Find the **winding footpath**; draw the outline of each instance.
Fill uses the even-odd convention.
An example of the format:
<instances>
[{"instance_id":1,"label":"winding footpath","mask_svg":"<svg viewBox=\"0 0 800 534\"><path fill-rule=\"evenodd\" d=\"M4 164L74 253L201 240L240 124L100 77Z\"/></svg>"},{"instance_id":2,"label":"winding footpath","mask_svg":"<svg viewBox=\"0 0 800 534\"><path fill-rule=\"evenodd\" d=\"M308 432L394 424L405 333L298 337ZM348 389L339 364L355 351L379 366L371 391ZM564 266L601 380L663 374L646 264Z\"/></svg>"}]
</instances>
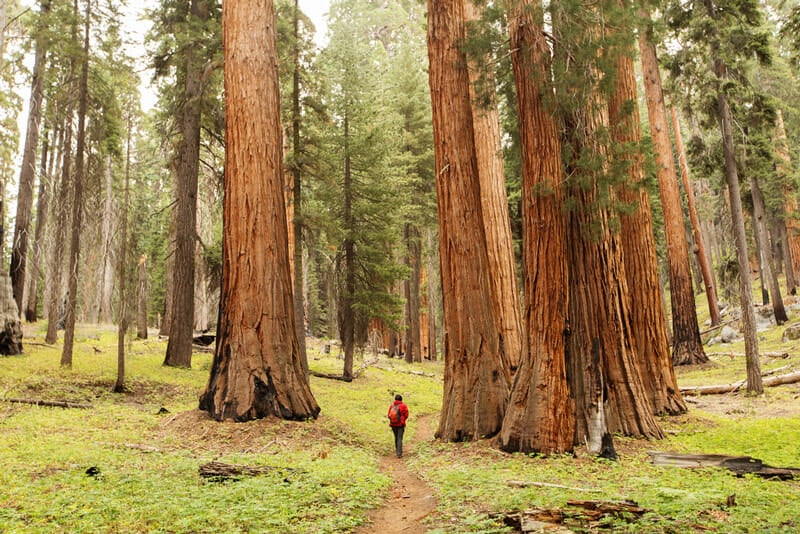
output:
<instances>
[{"instance_id":1,"label":"winding footpath","mask_svg":"<svg viewBox=\"0 0 800 534\"><path fill-rule=\"evenodd\" d=\"M397 533L408 534L424 534L427 530L422 521L437 508L438 501L432 489L422 480L407 468L405 457L413 455L415 443L432 439L433 434L428 417L422 417L416 420L418 427L413 440L405 445L404 458L396 458L393 453L381 458L380 465L381 471L394 480L389 496L382 506L369 513L369 523L357 530L356 534L393 534Z\"/></svg>"}]
</instances>

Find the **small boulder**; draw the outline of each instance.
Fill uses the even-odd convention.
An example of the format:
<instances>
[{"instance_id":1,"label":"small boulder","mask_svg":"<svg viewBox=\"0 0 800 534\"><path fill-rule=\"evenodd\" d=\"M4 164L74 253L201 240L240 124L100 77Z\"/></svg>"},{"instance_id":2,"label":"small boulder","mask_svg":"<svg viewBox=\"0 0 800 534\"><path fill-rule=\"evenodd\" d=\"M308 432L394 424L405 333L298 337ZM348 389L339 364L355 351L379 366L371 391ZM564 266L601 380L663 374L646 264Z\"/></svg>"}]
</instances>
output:
<instances>
[{"instance_id":1,"label":"small boulder","mask_svg":"<svg viewBox=\"0 0 800 534\"><path fill-rule=\"evenodd\" d=\"M782 337L783 342L800 339L800 324L794 324L785 328Z\"/></svg>"},{"instance_id":2,"label":"small boulder","mask_svg":"<svg viewBox=\"0 0 800 534\"><path fill-rule=\"evenodd\" d=\"M738 334L734 329L727 325L722 328L720 335L722 343L730 343L734 341L738 335Z\"/></svg>"}]
</instances>

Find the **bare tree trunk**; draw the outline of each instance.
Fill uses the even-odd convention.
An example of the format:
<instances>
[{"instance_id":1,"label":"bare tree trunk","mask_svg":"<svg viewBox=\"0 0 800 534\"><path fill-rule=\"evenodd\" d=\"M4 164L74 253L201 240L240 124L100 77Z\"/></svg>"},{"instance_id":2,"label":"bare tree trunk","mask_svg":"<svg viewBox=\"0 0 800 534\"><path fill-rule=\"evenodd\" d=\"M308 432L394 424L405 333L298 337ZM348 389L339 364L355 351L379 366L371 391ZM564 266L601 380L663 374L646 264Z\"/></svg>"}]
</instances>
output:
<instances>
[{"instance_id":1,"label":"bare tree trunk","mask_svg":"<svg viewBox=\"0 0 800 534\"><path fill-rule=\"evenodd\" d=\"M177 367L191 367L194 312L196 221L199 163L199 157L202 86L202 60L196 47L188 46L185 50L183 69L183 107L180 119L182 136L179 146L176 192L176 231L171 322L169 328L169 339L163 365ZM205 0L191 0L186 20L199 22L208 18L208 11L203 4Z\"/></svg>"},{"instance_id":2,"label":"bare tree trunk","mask_svg":"<svg viewBox=\"0 0 800 534\"><path fill-rule=\"evenodd\" d=\"M784 190L785 201L783 219L785 226L785 234L783 250L786 269L786 276L787 292L792 295L796 294L797 276L800 272L800 221L797 217L797 210L798 206L795 188L786 186ZM778 108L777 112L775 138L775 150L778 157L776 168L778 175L785 180L791 173L791 160L783 118L782 111Z\"/></svg>"},{"instance_id":3,"label":"bare tree trunk","mask_svg":"<svg viewBox=\"0 0 800 534\"><path fill-rule=\"evenodd\" d=\"M673 327L672 358L675 365L695 364L708 361L703 349L697 318L686 239L677 178L674 165L661 80L655 48L648 28L639 34L639 44L651 133L656 159L659 188L664 216L667 245L667 257L669 268ZM642 10L642 19L650 21L649 13Z\"/></svg>"},{"instance_id":4,"label":"bare tree trunk","mask_svg":"<svg viewBox=\"0 0 800 534\"><path fill-rule=\"evenodd\" d=\"M763 382L761 377L758 350L758 346L750 278L750 270L738 172L732 131L733 121L727 96L722 87L717 87L718 118L722 140L726 177L728 188L734 239L736 247L739 277L740 300L745 347L747 375L747 392L759 394L763 393ZM720 57L719 46L714 37L712 37L711 46L713 65L713 73L720 85L727 79L727 67ZM704 0L710 19L716 20L714 0Z\"/></svg>"},{"instance_id":5,"label":"bare tree trunk","mask_svg":"<svg viewBox=\"0 0 800 534\"><path fill-rule=\"evenodd\" d=\"M407 324L405 344L405 360L410 363L422 361L420 314L420 282L422 274L421 238L419 230L408 222L404 227L404 237L406 244L406 263L410 270L409 280L405 285L405 293Z\"/></svg>"},{"instance_id":6,"label":"bare tree trunk","mask_svg":"<svg viewBox=\"0 0 800 534\"><path fill-rule=\"evenodd\" d=\"M439 243L444 315L444 350L445 368L443 405L437 437L449 441L473 440L493 436L500 431L509 389L497 322L494 316L491 284L488 279L488 257L480 203L480 187L475 157L473 121L466 59L459 46L466 36L463 0L428 0L428 31L429 81L431 90L439 223Z\"/></svg>"},{"instance_id":7,"label":"bare tree trunk","mask_svg":"<svg viewBox=\"0 0 800 534\"><path fill-rule=\"evenodd\" d=\"M71 369L77 307L78 273L80 250L80 239L83 219L85 171L84 164L86 132L85 126L88 103L88 79L90 40L91 0L86 0L83 53L81 60L81 71L79 85L78 127L76 149L76 166L73 184L71 234L68 279L68 293L66 306L64 342L61 358L61 366ZM75 10L77 15L77 0L75 0Z\"/></svg>"},{"instance_id":8,"label":"bare tree trunk","mask_svg":"<svg viewBox=\"0 0 800 534\"><path fill-rule=\"evenodd\" d=\"M38 318L38 284L43 271L42 264L42 259L44 248L45 231L48 223L49 207L51 192L51 175L50 170L56 147L52 147L47 134L45 134L42 149L40 170L41 174L37 198L36 219L36 224L32 248L31 267L31 274L29 278L25 311L26 322L36 322ZM58 132L54 130L52 145L55 145Z\"/></svg>"},{"instance_id":9,"label":"bare tree trunk","mask_svg":"<svg viewBox=\"0 0 800 534\"><path fill-rule=\"evenodd\" d=\"M42 111L41 106L44 94L44 81L48 39L42 34L48 26L45 21L50 9L50 0L42 0L37 28L36 45L27 128L22 164L20 171L15 224L10 269L14 299L20 312L24 309L23 295L25 287L30 225L31 221L37 150L39 139L39 129Z\"/></svg>"},{"instance_id":10,"label":"bare tree trunk","mask_svg":"<svg viewBox=\"0 0 800 534\"><path fill-rule=\"evenodd\" d=\"M127 267L128 243L128 215L130 194L129 190L131 157L131 135L132 125L129 117L127 127L127 138L124 194L120 226L120 240L118 266L119 288L119 308L117 366L117 378L113 391L119 393L124 392L125 386L125 337L129 321L128 314L128 300L127 289L128 273Z\"/></svg>"},{"instance_id":11,"label":"bare tree trunk","mask_svg":"<svg viewBox=\"0 0 800 534\"><path fill-rule=\"evenodd\" d=\"M147 255L142 255L138 263L137 304L137 339L147 339L148 335L147 312Z\"/></svg>"},{"instance_id":12,"label":"bare tree trunk","mask_svg":"<svg viewBox=\"0 0 800 534\"><path fill-rule=\"evenodd\" d=\"M291 276L289 271L288 232L283 191L279 82L274 12L272 0L242 0L223 4L223 48L225 56L226 132L227 150L223 220L223 275L217 343L208 384L200 400L200 408L218 420L230 419L244 421L273 415L285 419L303 420L317 416L320 410L312 394L301 364L294 318Z\"/></svg>"},{"instance_id":13,"label":"bare tree trunk","mask_svg":"<svg viewBox=\"0 0 800 534\"><path fill-rule=\"evenodd\" d=\"M49 344L55 344L57 340L57 333L63 318L64 308L62 279L64 262L64 252L62 244L66 242L68 220L69 192L69 182L72 152L72 109L68 108L66 112L64 132L60 153L62 159L61 168L61 178L57 181L53 207L56 211L55 215L56 221L55 242L52 248L52 258L49 263L49 279L50 296L48 304L48 322L45 342Z\"/></svg>"},{"instance_id":14,"label":"bare tree trunk","mask_svg":"<svg viewBox=\"0 0 800 534\"><path fill-rule=\"evenodd\" d=\"M344 228L347 236L343 244L344 260L344 284L343 293L340 297L339 328L344 356L343 377L353 379L353 368L355 336L355 316L353 305L356 278L355 273L355 244L352 237L354 229L352 210L353 197L350 146L349 117L345 111L344 122L344 183L343 187L344 207Z\"/></svg>"},{"instance_id":15,"label":"bare tree trunk","mask_svg":"<svg viewBox=\"0 0 800 534\"><path fill-rule=\"evenodd\" d=\"M166 260L165 279L164 314L160 326L158 336L169 336L170 329L172 322L174 296L175 294L174 286L175 274L175 256L176 226L177 226L175 209L173 208L170 218L170 223L167 240L167 247L168 247ZM172 201L173 207L176 203L176 195L173 191ZM178 173L177 168L173 168L173 178Z\"/></svg>"},{"instance_id":16,"label":"bare tree trunk","mask_svg":"<svg viewBox=\"0 0 800 534\"><path fill-rule=\"evenodd\" d=\"M711 267L703 239L695 203L693 188L690 182L687 158L682 139L678 117L675 107L671 106L670 110L676 149L678 153L682 182L686 193L689 213L695 244L695 253L700 266L711 318L711 324L715 326L720 323L720 312L717 299L716 289L711 272Z\"/></svg>"},{"instance_id":17,"label":"bare tree trunk","mask_svg":"<svg viewBox=\"0 0 800 534\"><path fill-rule=\"evenodd\" d=\"M662 303L664 298L659 278L659 271L649 195L644 183L646 178L642 155L638 148L642 141L633 54L633 35L624 50L616 50L617 58L616 86L609 99L609 118L613 142L622 147L631 147L634 152L622 155L627 165L629 183L618 188L619 199L623 202L636 205L635 212L622 216L620 238L623 251L625 274L630 296L629 306L632 330L635 334L635 349L641 364L640 369L644 387L654 413L681 414L687 410L679 390L672 363L666 327L667 322Z\"/></svg>"},{"instance_id":18,"label":"bare tree trunk","mask_svg":"<svg viewBox=\"0 0 800 534\"><path fill-rule=\"evenodd\" d=\"M103 249L101 281L100 285L99 306L98 320L106 324L112 323L113 319L112 300L114 268L113 263L112 222L114 218L115 209L113 199L113 180L111 162L111 155L106 158L105 209L102 224L102 245Z\"/></svg>"},{"instance_id":19,"label":"bare tree trunk","mask_svg":"<svg viewBox=\"0 0 800 534\"><path fill-rule=\"evenodd\" d=\"M509 27L520 123L520 132L523 161L522 174L522 197L525 306L525 348L514 381L500 436L500 447L507 451L556 453L572 451L575 429L575 406L567 383L566 342L568 327L568 274L566 253L562 162L558 123L552 113L553 91L547 82L550 77L550 54L543 30L541 5L530 0L515 2L510 13Z\"/></svg>"},{"instance_id":20,"label":"bare tree trunk","mask_svg":"<svg viewBox=\"0 0 800 534\"><path fill-rule=\"evenodd\" d=\"M523 335L520 300L507 199L501 142L499 114L496 100L492 58L483 57L471 63L469 68L476 157L480 184L481 206L486 237L490 276L493 292L494 309L503 345L504 366L511 376L518 369L523 349ZM480 19L480 13L473 0L464 0L466 21L474 21Z\"/></svg>"},{"instance_id":21,"label":"bare tree trunk","mask_svg":"<svg viewBox=\"0 0 800 534\"><path fill-rule=\"evenodd\" d=\"M426 232L426 249L429 251L427 255L427 266L428 278L427 285L428 307L428 356L431 361L435 361L438 357L436 320L440 302L438 293L436 289L435 278L434 273L437 273L435 266L434 237L433 230L429 229Z\"/></svg>"},{"instance_id":22,"label":"bare tree trunk","mask_svg":"<svg viewBox=\"0 0 800 534\"><path fill-rule=\"evenodd\" d=\"M292 101L292 149L294 156L294 160L292 168L293 202L292 235L294 239L293 287L295 318L301 361L304 372L308 375L308 358L307 360L304 296L305 278L303 268L303 223L302 200L302 175L298 159L301 149L300 127L301 123L300 94L299 7L298 0L295 0L293 13L294 39Z\"/></svg>"},{"instance_id":23,"label":"bare tree trunk","mask_svg":"<svg viewBox=\"0 0 800 534\"><path fill-rule=\"evenodd\" d=\"M753 175L750 180L754 208L753 219L755 231L759 237L758 241L759 245L757 252L759 256L763 272L772 293L772 305L776 324L781 325L789 320L784 306L776 271L773 264L773 258L768 231L767 230L765 205L758 179Z\"/></svg>"}]
</instances>

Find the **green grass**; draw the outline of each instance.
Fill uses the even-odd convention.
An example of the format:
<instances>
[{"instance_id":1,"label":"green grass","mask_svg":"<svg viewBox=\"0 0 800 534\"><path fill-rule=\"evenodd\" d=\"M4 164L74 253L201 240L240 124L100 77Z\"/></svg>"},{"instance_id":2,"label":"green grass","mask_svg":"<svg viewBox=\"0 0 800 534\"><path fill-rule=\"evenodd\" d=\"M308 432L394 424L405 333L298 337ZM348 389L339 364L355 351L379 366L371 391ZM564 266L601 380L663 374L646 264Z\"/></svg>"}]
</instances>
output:
<instances>
[{"instance_id":1,"label":"green grass","mask_svg":"<svg viewBox=\"0 0 800 534\"><path fill-rule=\"evenodd\" d=\"M151 532L349 532L366 521L366 514L388 495L391 479L379 471L379 458L391 452L392 440L386 421L386 410L394 394L401 393L412 411L407 440L414 440L418 417L429 417L427 424L435 429L441 402L441 362L410 365L383 357L366 367L358 357L359 379L349 383L312 377L312 389L322 409L319 419L304 423L270 420L241 423L215 423L194 409L208 376L210 354L195 354L192 369L163 368L164 342L156 340L130 342L127 361L128 393L111 394L116 372L116 333L83 326L78 332L72 371L59 368L60 347L41 346L42 328L26 339L26 355L0 358L0 395L10 397L72 400L92 404L90 410L62 409L0 402L0 532L40 533ZM690 470L652 466L647 450L755 456L774 466L800 466L800 417L790 408L800 406L798 386L770 388L763 397L731 396L708 398L686 415L661 420L669 438L655 443L616 437L619 462L591 459L580 447L575 456L549 457L500 453L488 442L454 444L429 441L415 443L405 462L430 486L439 499L438 511L427 519L431 533L508 532L490 514L535 507L564 508L571 499L632 500L652 511L639 521L612 520L605 526L616 532L679 532L706 529L719 532L796 532L800 527L800 483L737 477L722 469ZM720 356L707 365L677 370L681 384L730 383L744 377L744 358ZM268 475L218 483L201 479L197 467L212 460L278 468ZM790 351L790 358L762 358L762 369L800 365L800 356L780 341L780 328L761 334L765 351ZM315 371L341 373L342 360L309 344L310 365ZM562 486L512 488L508 481L528 481ZM722 401L730 404L729 412L715 408ZM90 466L99 469L99 476L86 475ZM725 351L742 352L743 348L725 345ZM725 504L734 494L735 506Z\"/></svg>"}]
</instances>

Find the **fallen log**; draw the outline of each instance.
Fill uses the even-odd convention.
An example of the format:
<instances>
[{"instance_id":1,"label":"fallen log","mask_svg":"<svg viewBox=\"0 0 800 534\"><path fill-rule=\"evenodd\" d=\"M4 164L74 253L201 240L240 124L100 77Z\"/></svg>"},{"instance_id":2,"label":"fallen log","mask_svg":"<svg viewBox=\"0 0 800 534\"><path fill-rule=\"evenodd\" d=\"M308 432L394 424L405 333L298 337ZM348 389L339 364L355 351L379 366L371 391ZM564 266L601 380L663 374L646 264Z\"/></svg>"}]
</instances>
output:
<instances>
[{"instance_id":1,"label":"fallen log","mask_svg":"<svg viewBox=\"0 0 800 534\"><path fill-rule=\"evenodd\" d=\"M544 532L563 533L572 532L566 526L573 526L579 528L586 528L607 516L611 515L629 521L636 521L651 510L640 507L637 503L630 501L617 502L573 500L567 502L568 507L562 508L549 509L543 508L535 508L522 511L514 511L488 514L494 519L502 520L505 525L513 528L523 533L532 532ZM575 511L569 507L581 508ZM561 524L562 528L552 526Z\"/></svg>"},{"instance_id":2,"label":"fallen log","mask_svg":"<svg viewBox=\"0 0 800 534\"><path fill-rule=\"evenodd\" d=\"M82 409L89 409L93 407L89 404L86 404L69 401L52 401L37 399L6 398L1 398L0 401L11 403L28 404L39 406Z\"/></svg>"},{"instance_id":3,"label":"fallen log","mask_svg":"<svg viewBox=\"0 0 800 534\"><path fill-rule=\"evenodd\" d=\"M716 454L687 454L652 452L648 452L654 465L686 468L721 467L729 470L740 476L751 474L766 478L777 478L781 480L792 480L800 475L800 468L784 468L774 467L764 464L761 460L747 456L732 456Z\"/></svg>"},{"instance_id":4,"label":"fallen log","mask_svg":"<svg viewBox=\"0 0 800 534\"><path fill-rule=\"evenodd\" d=\"M201 477L218 481L232 479L237 479L246 476L250 477L270 474L276 472L290 474L288 473L303 472L295 468L279 466L249 466L245 465L229 464L221 462L210 462L199 466L199 473Z\"/></svg>"},{"instance_id":5,"label":"fallen log","mask_svg":"<svg viewBox=\"0 0 800 534\"><path fill-rule=\"evenodd\" d=\"M309 370L309 374L316 377L321 378L336 380L347 382L352 382L353 378L351 377L346 377L342 375L323 373L311 370Z\"/></svg>"},{"instance_id":6,"label":"fallen log","mask_svg":"<svg viewBox=\"0 0 800 534\"><path fill-rule=\"evenodd\" d=\"M728 357L732 359L735 357L745 357L745 353L733 352L710 352L705 354L709 357ZM766 357L780 359L788 359L791 355L787 352L765 352L758 355L761 357Z\"/></svg>"},{"instance_id":7,"label":"fallen log","mask_svg":"<svg viewBox=\"0 0 800 534\"><path fill-rule=\"evenodd\" d=\"M680 387L680 392L684 395L701 395L729 393L737 391L745 385L745 380L730 384L706 386L694 386ZM772 387L776 386L796 383L800 382L800 372L795 372L787 374L770 377L763 380L763 387Z\"/></svg>"},{"instance_id":8,"label":"fallen log","mask_svg":"<svg viewBox=\"0 0 800 534\"><path fill-rule=\"evenodd\" d=\"M582 492L598 492L602 494L603 490L574 487L544 482L526 481L512 481L514 480L506 482L508 486L516 488L541 487L563 489Z\"/></svg>"}]
</instances>

